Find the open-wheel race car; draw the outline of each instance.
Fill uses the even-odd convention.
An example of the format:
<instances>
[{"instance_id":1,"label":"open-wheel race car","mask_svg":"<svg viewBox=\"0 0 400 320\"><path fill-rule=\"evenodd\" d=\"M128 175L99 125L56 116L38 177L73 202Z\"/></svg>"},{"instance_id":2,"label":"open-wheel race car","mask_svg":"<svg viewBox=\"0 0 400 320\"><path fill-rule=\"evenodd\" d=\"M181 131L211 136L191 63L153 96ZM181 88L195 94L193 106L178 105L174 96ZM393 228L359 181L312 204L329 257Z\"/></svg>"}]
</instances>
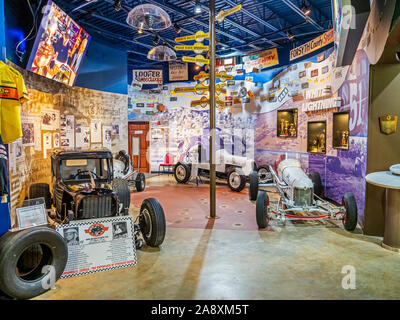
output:
<instances>
[{"instance_id":1,"label":"open-wheel race car","mask_svg":"<svg viewBox=\"0 0 400 320\"><path fill-rule=\"evenodd\" d=\"M134 186L138 192L144 191L146 184L145 176L144 173L136 172L133 168L131 164L129 156L125 150L119 151L114 160L114 179L119 178L123 179L127 181L129 186Z\"/></svg>"},{"instance_id":2,"label":"open-wheel race car","mask_svg":"<svg viewBox=\"0 0 400 320\"><path fill-rule=\"evenodd\" d=\"M329 219L338 220L342 220L344 227L347 231L353 231L357 225L357 204L353 193L345 193L342 199L342 205L336 205L322 198L322 185L320 175L315 172L311 172L309 176L304 172L299 161L294 159L288 159L281 162L278 166L278 173L269 165L269 172L272 177L272 182L264 183L259 183L259 176L257 172L250 173L250 185L249 196L250 200L256 200L256 217L258 228L266 228L271 219L276 219L284 223L288 220L325 220ZM270 204L268 195L266 191L259 191L259 187L275 187L280 197L275 207Z\"/></svg>"},{"instance_id":3,"label":"open-wheel race car","mask_svg":"<svg viewBox=\"0 0 400 320\"><path fill-rule=\"evenodd\" d=\"M216 152L216 175L217 179L226 180L231 190L236 192L240 192L245 188L248 177L251 172L256 169L255 161L241 156L230 155L226 150L221 149ZM187 153L184 161L181 161L176 164L174 168L174 174L175 180L179 183L187 183L191 177L197 177L202 176L209 177L210 171L210 165L207 159L205 150L199 145L190 149Z\"/></svg>"},{"instance_id":4,"label":"open-wheel race car","mask_svg":"<svg viewBox=\"0 0 400 320\"><path fill-rule=\"evenodd\" d=\"M121 178L113 178L113 157L110 150L96 150L92 151L60 151L51 155L52 194L48 183L35 183L30 185L29 192L29 199L36 199L43 198L48 215L48 220L52 226L69 223L74 220L94 219L129 215L130 199L129 181ZM26 229L14 232L9 231L0 238L0 291L11 297L22 299L34 297L50 288L42 285L43 280L48 274L50 269L42 269L46 266L53 267L55 280L59 279L66 265L68 256L68 250L65 239L52 228L41 226ZM163 208L155 198L147 198L142 202L139 214L134 223L134 233L136 249L140 249L145 242L148 246L157 247L163 243L166 230L166 223Z\"/></svg>"}]
</instances>

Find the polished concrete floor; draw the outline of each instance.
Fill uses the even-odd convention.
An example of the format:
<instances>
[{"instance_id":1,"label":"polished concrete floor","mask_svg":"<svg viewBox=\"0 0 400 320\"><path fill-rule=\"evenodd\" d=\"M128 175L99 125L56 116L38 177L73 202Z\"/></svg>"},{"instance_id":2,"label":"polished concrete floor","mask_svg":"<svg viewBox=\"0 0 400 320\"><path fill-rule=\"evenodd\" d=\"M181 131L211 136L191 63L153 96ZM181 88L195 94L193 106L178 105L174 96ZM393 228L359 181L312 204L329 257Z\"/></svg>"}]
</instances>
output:
<instances>
[{"instance_id":1,"label":"polished concrete floor","mask_svg":"<svg viewBox=\"0 0 400 320\"><path fill-rule=\"evenodd\" d=\"M71 299L211 299L400 299L400 254L383 249L380 245L381 238L363 236L358 228L354 233L347 232L337 223L287 223L285 227L274 220L266 230L237 229L227 228L217 220L211 221L205 219L203 212L199 213L204 223L191 228L187 227L172 227L171 216L165 203L160 200L164 207L167 220L167 233L165 241L160 249L146 248L138 252L138 264L133 267L72 278L58 281L55 289L35 298L40 300ZM162 185L167 191L169 187L177 195L191 192L192 198L186 197L182 207L196 208L197 204L196 188L208 188L207 185L196 186L192 184L179 187L180 192L176 192L176 185L172 177L151 177L146 193ZM355 289L343 289L342 280L345 275L341 272L345 266L353 266L355 271ZM255 212L243 210L249 221L255 219ZM233 197L247 199L247 191L243 190L239 195L233 193ZM226 187L220 186L217 193L230 192ZM254 204L247 200L249 208L254 208ZM133 209L132 215L137 214L137 209ZM191 207L190 201L195 202Z\"/></svg>"}]
</instances>

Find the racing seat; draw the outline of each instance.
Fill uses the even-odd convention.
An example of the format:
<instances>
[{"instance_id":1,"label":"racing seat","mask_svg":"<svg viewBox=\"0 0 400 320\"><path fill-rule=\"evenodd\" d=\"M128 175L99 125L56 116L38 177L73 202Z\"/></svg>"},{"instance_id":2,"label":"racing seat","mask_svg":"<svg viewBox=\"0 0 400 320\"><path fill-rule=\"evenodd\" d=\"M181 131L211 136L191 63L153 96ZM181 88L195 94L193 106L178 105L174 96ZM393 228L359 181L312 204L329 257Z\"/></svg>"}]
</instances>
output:
<instances>
[{"instance_id":1,"label":"racing seat","mask_svg":"<svg viewBox=\"0 0 400 320\"><path fill-rule=\"evenodd\" d=\"M159 174L162 173L172 174L175 165L174 162L174 156L171 154L167 153L165 157L164 163L159 164L159 168L158 172ZM161 170L162 167L162 172Z\"/></svg>"},{"instance_id":2,"label":"racing seat","mask_svg":"<svg viewBox=\"0 0 400 320\"><path fill-rule=\"evenodd\" d=\"M128 173L129 169L130 162L130 158L126 151L124 150L122 150L117 154L116 159L121 161L123 162L125 167L124 166L123 174L126 175Z\"/></svg>"}]
</instances>

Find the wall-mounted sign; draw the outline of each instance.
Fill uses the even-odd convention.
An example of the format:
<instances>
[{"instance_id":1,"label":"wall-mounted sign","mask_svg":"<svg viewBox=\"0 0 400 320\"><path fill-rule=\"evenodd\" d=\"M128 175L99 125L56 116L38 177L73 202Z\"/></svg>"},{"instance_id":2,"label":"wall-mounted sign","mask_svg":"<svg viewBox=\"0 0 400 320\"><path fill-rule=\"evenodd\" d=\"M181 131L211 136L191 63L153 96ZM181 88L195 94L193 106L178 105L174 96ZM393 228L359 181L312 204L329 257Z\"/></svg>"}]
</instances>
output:
<instances>
[{"instance_id":1,"label":"wall-mounted sign","mask_svg":"<svg viewBox=\"0 0 400 320\"><path fill-rule=\"evenodd\" d=\"M379 118L380 125L380 129L381 133L388 135L395 133L397 130L397 123L398 117L394 115L386 115Z\"/></svg>"},{"instance_id":2,"label":"wall-mounted sign","mask_svg":"<svg viewBox=\"0 0 400 320\"><path fill-rule=\"evenodd\" d=\"M155 69L153 70L133 70L133 78L135 82L138 82L144 84L155 84L162 85L163 83L163 71L161 70Z\"/></svg>"},{"instance_id":3,"label":"wall-mounted sign","mask_svg":"<svg viewBox=\"0 0 400 320\"><path fill-rule=\"evenodd\" d=\"M149 108L154 108L154 103L147 103L146 107Z\"/></svg>"},{"instance_id":4,"label":"wall-mounted sign","mask_svg":"<svg viewBox=\"0 0 400 320\"><path fill-rule=\"evenodd\" d=\"M290 61L294 60L306 55L319 49L333 42L334 38L334 35L333 28L325 33L318 37L290 51Z\"/></svg>"},{"instance_id":5,"label":"wall-mounted sign","mask_svg":"<svg viewBox=\"0 0 400 320\"><path fill-rule=\"evenodd\" d=\"M176 45L174 48L175 50L180 51L193 51L198 54L200 54L204 51L208 51L209 50L209 46L206 46L199 42L195 43L197 44L191 45Z\"/></svg>"},{"instance_id":6,"label":"wall-mounted sign","mask_svg":"<svg viewBox=\"0 0 400 320\"><path fill-rule=\"evenodd\" d=\"M192 41L194 40L198 42L202 42L205 39L209 38L209 33L204 33L202 30L198 31L193 35L180 37L175 38L175 42L179 42Z\"/></svg>"},{"instance_id":7,"label":"wall-mounted sign","mask_svg":"<svg viewBox=\"0 0 400 320\"><path fill-rule=\"evenodd\" d=\"M235 81L227 81L227 85L228 87L233 86L235 85Z\"/></svg>"},{"instance_id":8,"label":"wall-mounted sign","mask_svg":"<svg viewBox=\"0 0 400 320\"><path fill-rule=\"evenodd\" d=\"M146 111L146 115L154 115L154 111Z\"/></svg>"},{"instance_id":9,"label":"wall-mounted sign","mask_svg":"<svg viewBox=\"0 0 400 320\"><path fill-rule=\"evenodd\" d=\"M246 56L243 57L243 62L245 71L248 73L252 72L253 68L261 69L270 67L279 64L279 62L278 53L276 48L271 49L263 51L252 55Z\"/></svg>"},{"instance_id":10,"label":"wall-mounted sign","mask_svg":"<svg viewBox=\"0 0 400 320\"><path fill-rule=\"evenodd\" d=\"M140 108L143 108L144 107L144 103L138 103L137 102L136 107Z\"/></svg>"},{"instance_id":11,"label":"wall-mounted sign","mask_svg":"<svg viewBox=\"0 0 400 320\"><path fill-rule=\"evenodd\" d=\"M198 55L194 57L183 56L182 59L182 61L194 63L199 66L203 66L205 64L209 64L209 59L205 59L202 55Z\"/></svg>"}]
</instances>

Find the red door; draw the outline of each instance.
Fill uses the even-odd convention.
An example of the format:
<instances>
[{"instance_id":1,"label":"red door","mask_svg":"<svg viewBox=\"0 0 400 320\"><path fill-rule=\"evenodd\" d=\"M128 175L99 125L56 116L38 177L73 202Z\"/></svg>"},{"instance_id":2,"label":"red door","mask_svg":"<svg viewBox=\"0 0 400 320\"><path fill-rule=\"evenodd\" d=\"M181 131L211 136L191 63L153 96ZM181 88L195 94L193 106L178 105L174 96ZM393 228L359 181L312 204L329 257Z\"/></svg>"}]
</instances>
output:
<instances>
[{"instance_id":1,"label":"red door","mask_svg":"<svg viewBox=\"0 0 400 320\"><path fill-rule=\"evenodd\" d=\"M147 137L149 130L149 122L130 122L128 126L129 134L129 153L134 170L138 170L139 159L140 157L140 172L150 172L150 165L147 157L149 146L149 140Z\"/></svg>"}]
</instances>

